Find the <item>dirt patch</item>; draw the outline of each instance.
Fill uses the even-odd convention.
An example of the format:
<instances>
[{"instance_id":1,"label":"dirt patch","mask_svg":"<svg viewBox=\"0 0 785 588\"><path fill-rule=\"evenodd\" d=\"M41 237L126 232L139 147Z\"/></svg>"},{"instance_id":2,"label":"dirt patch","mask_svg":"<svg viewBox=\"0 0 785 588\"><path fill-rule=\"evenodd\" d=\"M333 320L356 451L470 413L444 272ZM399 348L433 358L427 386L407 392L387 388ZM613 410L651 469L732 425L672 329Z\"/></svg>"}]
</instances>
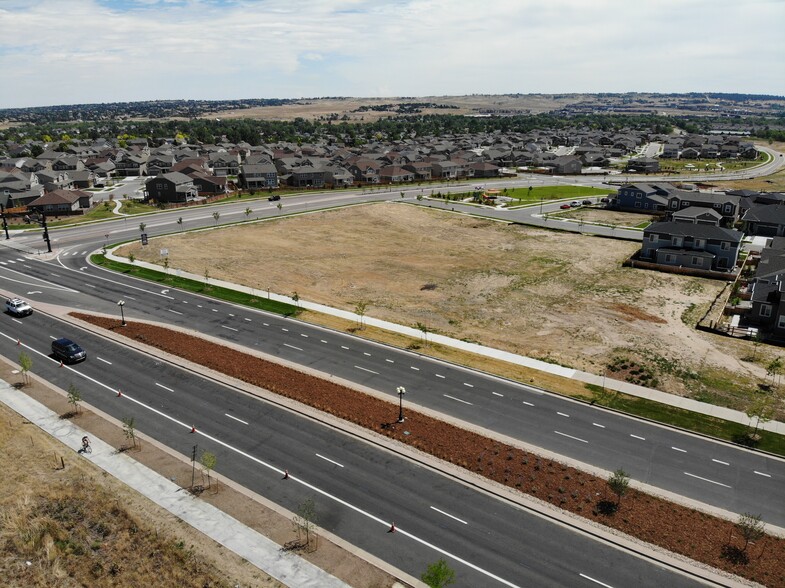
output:
<instances>
[{"instance_id":1,"label":"dirt patch","mask_svg":"<svg viewBox=\"0 0 785 588\"><path fill-rule=\"evenodd\" d=\"M289 295L296 291L300 298L352 311L360 301L367 304L366 315L410 326L420 323L433 332L600 374L617 348L641 355L660 357L694 371L701 365L727 369L737 380L766 376L761 368L744 363L709 336L698 332L681 320L686 311L709 304L723 287L721 282L622 267L622 262L640 247L635 243L501 223L418 206L387 203L310 214L217 230L164 237L145 249L136 243L122 248L120 254L159 264L158 249L168 248L170 267L237 283ZM689 393L684 382L668 373L659 378L662 390L680 394ZM691 349L691 354L674 353L675 349ZM642 311L630 321L634 307Z\"/></svg>"},{"instance_id":2,"label":"dirt patch","mask_svg":"<svg viewBox=\"0 0 785 588\"><path fill-rule=\"evenodd\" d=\"M183 333L148 324L130 322L122 330L122 335L131 339L151 341L159 349L248 383L298 401L406 444L473 472L596 522L619 530L645 541L712 566L770 586L785 585L785 540L767 535L756 540L748 550L746 560L728 556L739 553L744 543L735 524L634 490L629 490L621 502L609 491L607 481L576 469L488 438L410 409L406 411L405 427L396 423L398 405L319 378ZM116 319L73 313L76 318L118 333Z\"/></svg>"},{"instance_id":3,"label":"dirt patch","mask_svg":"<svg viewBox=\"0 0 785 588\"><path fill-rule=\"evenodd\" d=\"M107 474L30 423L0 403L0 460L5 474L0 478L0 572L4 585L34 587L67 586L172 586L280 588L284 585ZM283 546L293 539L292 520L214 476L210 487L199 494L200 499L210 503ZM304 555L309 561L356 587L377 588L394 585L395 579L321 536L318 550ZM133 458L186 488L191 482L191 466L150 443L141 440L142 450L125 450ZM120 449L129 445L121 429L86 409L69 418L86 431ZM64 417L74 410L64 397L34 379L22 391ZM0 361L0 379L13 383L20 378L7 363ZM197 472L196 485L208 486L202 473Z\"/></svg>"}]
</instances>

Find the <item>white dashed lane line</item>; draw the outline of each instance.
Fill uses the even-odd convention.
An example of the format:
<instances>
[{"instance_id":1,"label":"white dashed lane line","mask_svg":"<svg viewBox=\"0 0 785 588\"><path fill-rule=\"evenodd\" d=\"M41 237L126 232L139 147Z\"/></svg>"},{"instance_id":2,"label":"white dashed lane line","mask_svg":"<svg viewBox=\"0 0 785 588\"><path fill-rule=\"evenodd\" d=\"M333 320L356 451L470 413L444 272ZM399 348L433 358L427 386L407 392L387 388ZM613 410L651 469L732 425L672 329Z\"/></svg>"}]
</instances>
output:
<instances>
[{"instance_id":1,"label":"white dashed lane line","mask_svg":"<svg viewBox=\"0 0 785 588\"><path fill-rule=\"evenodd\" d=\"M592 423L593 426L600 428L607 428L604 425L596 423Z\"/></svg>"},{"instance_id":2,"label":"white dashed lane line","mask_svg":"<svg viewBox=\"0 0 785 588\"><path fill-rule=\"evenodd\" d=\"M391 363L395 363L394 360L389 359L385 359L386 362Z\"/></svg>"},{"instance_id":3,"label":"white dashed lane line","mask_svg":"<svg viewBox=\"0 0 785 588\"><path fill-rule=\"evenodd\" d=\"M690 477L704 481L710 483L727 488L732 488L729 485L696 475L688 472L684 472L685 475Z\"/></svg>"},{"instance_id":4,"label":"white dashed lane line","mask_svg":"<svg viewBox=\"0 0 785 588\"><path fill-rule=\"evenodd\" d=\"M370 357L371 355L370 353L364 352L363 351L363 355L368 356Z\"/></svg>"},{"instance_id":5,"label":"white dashed lane line","mask_svg":"<svg viewBox=\"0 0 785 588\"><path fill-rule=\"evenodd\" d=\"M271 326L267 323L265 322L261 323L265 326Z\"/></svg>"},{"instance_id":6,"label":"white dashed lane line","mask_svg":"<svg viewBox=\"0 0 785 588\"><path fill-rule=\"evenodd\" d=\"M252 322L252 319L248 318L244 318L244 320L248 322Z\"/></svg>"},{"instance_id":7,"label":"white dashed lane line","mask_svg":"<svg viewBox=\"0 0 785 588\"><path fill-rule=\"evenodd\" d=\"M349 347L342 345L341 344L341 348L345 350L349 350Z\"/></svg>"},{"instance_id":8,"label":"white dashed lane line","mask_svg":"<svg viewBox=\"0 0 785 588\"><path fill-rule=\"evenodd\" d=\"M226 413L225 412L225 416L229 418L239 422L243 424L248 425L249 423L234 416L230 414Z\"/></svg>"},{"instance_id":9,"label":"white dashed lane line","mask_svg":"<svg viewBox=\"0 0 785 588\"><path fill-rule=\"evenodd\" d=\"M238 332L238 329L225 325L221 325L221 327L235 332Z\"/></svg>"},{"instance_id":10,"label":"white dashed lane line","mask_svg":"<svg viewBox=\"0 0 785 588\"><path fill-rule=\"evenodd\" d=\"M534 407L532 406L536 406L534 404L526 401L523 401L523 404L529 406Z\"/></svg>"},{"instance_id":11,"label":"white dashed lane line","mask_svg":"<svg viewBox=\"0 0 785 588\"><path fill-rule=\"evenodd\" d=\"M414 366L410 366L410 369L417 371L420 371L420 368Z\"/></svg>"},{"instance_id":12,"label":"white dashed lane line","mask_svg":"<svg viewBox=\"0 0 785 588\"><path fill-rule=\"evenodd\" d=\"M457 398L447 394L443 394L444 397L463 403L469 405L473 405L473 403Z\"/></svg>"},{"instance_id":13,"label":"white dashed lane line","mask_svg":"<svg viewBox=\"0 0 785 588\"><path fill-rule=\"evenodd\" d=\"M354 367L357 369L371 373L377 375L380 373L360 366L355 365Z\"/></svg>"},{"instance_id":14,"label":"white dashed lane line","mask_svg":"<svg viewBox=\"0 0 785 588\"><path fill-rule=\"evenodd\" d=\"M169 312L180 315L183 315L184 313L171 309L167 309Z\"/></svg>"},{"instance_id":15,"label":"white dashed lane line","mask_svg":"<svg viewBox=\"0 0 785 588\"><path fill-rule=\"evenodd\" d=\"M113 363L100 357L97 357L98 360L109 365L113 365L111 364Z\"/></svg>"},{"instance_id":16,"label":"white dashed lane line","mask_svg":"<svg viewBox=\"0 0 785 588\"><path fill-rule=\"evenodd\" d=\"M760 472L756 470L754 470L754 472L755 474L769 478L771 478L771 475L766 473Z\"/></svg>"},{"instance_id":17,"label":"white dashed lane line","mask_svg":"<svg viewBox=\"0 0 785 588\"><path fill-rule=\"evenodd\" d=\"M283 344L283 345L290 348L300 351L303 351L303 349L286 343Z\"/></svg>"},{"instance_id":18,"label":"white dashed lane line","mask_svg":"<svg viewBox=\"0 0 785 588\"><path fill-rule=\"evenodd\" d=\"M494 391L494 392L491 393L494 395L500 397L504 397L504 395L500 393Z\"/></svg>"},{"instance_id":19,"label":"white dashed lane line","mask_svg":"<svg viewBox=\"0 0 785 588\"><path fill-rule=\"evenodd\" d=\"M320 458L337 466L342 468L346 467L344 465L338 462L317 453L315 455Z\"/></svg>"},{"instance_id":20,"label":"white dashed lane line","mask_svg":"<svg viewBox=\"0 0 785 588\"><path fill-rule=\"evenodd\" d=\"M673 449L675 451L683 453L687 453L687 451L677 447L673 446L670 448Z\"/></svg>"},{"instance_id":21,"label":"white dashed lane line","mask_svg":"<svg viewBox=\"0 0 785 588\"><path fill-rule=\"evenodd\" d=\"M722 461L716 459L712 459L712 462L718 463L719 464L728 466L730 465L728 462Z\"/></svg>"},{"instance_id":22,"label":"white dashed lane line","mask_svg":"<svg viewBox=\"0 0 785 588\"><path fill-rule=\"evenodd\" d=\"M329 343L325 340L320 340L321 343L325 344Z\"/></svg>"},{"instance_id":23,"label":"white dashed lane line","mask_svg":"<svg viewBox=\"0 0 785 588\"><path fill-rule=\"evenodd\" d=\"M447 378L445 376L437 373L438 374L434 374L435 376L439 378L443 379Z\"/></svg>"},{"instance_id":24,"label":"white dashed lane line","mask_svg":"<svg viewBox=\"0 0 785 588\"><path fill-rule=\"evenodd\" d=\"M301 333L300 336L306 338L310 337L306 334Z\"/></svg>"},{"instance_id":25,"label":"white dashed lane line","mask_svg":"<svg viewBox=\"0 0 785 588\"><path fill-rule=\"evenodd\" d=\"M282 328L280 329L284 332L288 332L290 331L286 328Z\"/></svg>"},{"instance_id":26,"label":"white dashed lane line","mask_svg":"<svg viewBox=\"0 0 785 588\"><path fill-rule=\"evenodd\" d=\"M471 384L464 382L463 385L468 387L472 388L475 387Z\"/></svg>"},{"instance_id":27,"label":"white dashed lane line","mask_svg":"<svg viewBox=\"0 0 785 588\"><path fill-rule=\"evenodd\" d=\"M569 418L570 415L561 412L557 412L557 415L564 417Z\"/></svg>"},{"instance_id":28,"label":"white dashed lane line","mask_svg":"<svg viewBox=\"0 0 785 588\"><path fill-rule=\"evenodd\" d=\"M559 431L554 431L554 433L580 442L587 443L588 445L588 441Z\"/></svg>"},{"instance_id":29,"label":"white dashed lane line","mask_svg":"<svg viewBox=\"0 0 785 588\"><path fill-rule=\"evenodd\" d=\"M174 390L168 387L156 382L155 385L170 392L173 392Z\"/></svg>"},{"instance_id":30,"label":"white dashed lane line","mask_svg":"<svg viewBox=\"0 0 785 588\"><path fill-rule=\"evenodd\" d=\"M218 312L218 309L211 309L212 312Z\"/></svg>"},{"instance_id":31,"label":"white dashed lane line","mask_svg":"<svg viewBox=\"0 0 785 588\"><path fill-rule=\"evenodd\" d=\"M645 438L634 434L630 434L631 437L644 441L646 440Z\"/></svg>"},{"instance_id":32,"label":"white dashed lane line","mask_svg":"<svg viewBox=\"0 0 785 588\"><path fill-rule=\"evenodd\" d=\"M433 506L430 506L431 509L439 513L452 519L465 525L469 524L465 521L457 517L439 509Z\"/></svg>"}]
</instances>

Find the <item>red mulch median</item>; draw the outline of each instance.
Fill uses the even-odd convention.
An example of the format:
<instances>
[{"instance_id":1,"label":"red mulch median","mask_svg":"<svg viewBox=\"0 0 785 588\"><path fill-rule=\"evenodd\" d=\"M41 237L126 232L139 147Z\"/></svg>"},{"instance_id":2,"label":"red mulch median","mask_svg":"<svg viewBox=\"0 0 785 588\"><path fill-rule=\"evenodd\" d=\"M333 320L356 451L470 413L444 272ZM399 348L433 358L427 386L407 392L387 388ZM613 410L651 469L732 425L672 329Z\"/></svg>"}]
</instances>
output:
<instances>
[{"instance_id":1,"label":"red mulch median","mask_svg":"<svg viewBox=\"0 0 785 588\"><path fill-rule=\"evenodd\" d=\"M610 493L606 480L466 430L409 409L405 409L406 423L397 425L398 405L328 381L181 332L146 324L130 322L124 327L119 327L117 320L71 312L74 317L254 385L303 403L407 444L427 453L584 517L689 558L769 586L785 586L785 540L767 535L742 551L744 542L735 524L630 488L614 513L615 495Z\"/></svg>"}]
</instances>

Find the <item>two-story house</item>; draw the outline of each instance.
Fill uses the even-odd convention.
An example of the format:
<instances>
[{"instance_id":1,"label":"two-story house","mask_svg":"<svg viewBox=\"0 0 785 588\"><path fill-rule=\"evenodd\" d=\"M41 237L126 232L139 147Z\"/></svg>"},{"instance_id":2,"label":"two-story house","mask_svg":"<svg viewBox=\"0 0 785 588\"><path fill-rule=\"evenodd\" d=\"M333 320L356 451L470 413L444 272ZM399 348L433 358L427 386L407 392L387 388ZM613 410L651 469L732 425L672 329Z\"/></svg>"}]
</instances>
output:
<instances>
[{"instance_id":1,"label":"two-story house","mask_svg":"<svg viewBox=\"0 0 785 588\"><path fill-rule=\"evenodd\" d=\"M252 190L278 188L279 183L277 167L270 161L263 161L259 163L245 163L240 167L239 180L241 185L248 190Z\"/></svg>"},{"instance_id":2,"label":"two-story house","mask_svg":"<svg viewBox=\"0 0 785 588\"><path fill-rule=\"evenodd\" d=\"M145 185L148 199L154 200L160 203L182 203L194 200L200 196L192 178L179 172L171 172L146 180Z\"/></svg>"},{"instance_id":3,"label":"two-story house","mask_svg":"<svg viewBox=\"0 0 785 588\"><path fill-rule=\"evenodd\" d=\"M643 240L640 255L640 259L661 264L702 270L725 271L733 271L736 266L743 233L735 230L706 224L697 224L681 222L658 222L650 224L644 231Z\"/></svg>"}]
</instances>

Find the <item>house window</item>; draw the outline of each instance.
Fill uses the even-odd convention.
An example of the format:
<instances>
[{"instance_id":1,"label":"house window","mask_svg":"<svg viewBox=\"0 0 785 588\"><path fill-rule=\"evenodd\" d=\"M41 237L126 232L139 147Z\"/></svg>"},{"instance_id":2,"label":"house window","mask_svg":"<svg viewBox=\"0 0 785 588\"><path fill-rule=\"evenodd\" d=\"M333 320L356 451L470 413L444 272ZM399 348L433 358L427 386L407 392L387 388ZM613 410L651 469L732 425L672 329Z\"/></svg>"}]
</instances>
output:
<instances>
[{"instance_id":1,"label":"house window","mask_svg":"<svg viewBox=\"0 0 785 588\"><path fill-rule=\"evenodd\" d=\"M697 239L696 237L694 244L695 248L701 248L705 247L705 240L703 239Z\"/></svg>"},{"instance_id":2,"label":"house window","mask_svg":"<svg viewBox=\"0 0 785 588\"><path fill-rule=\"evenodd\" d=\"M731 213L732 205L730 204L726 204L724 207L724 211L726 214L730 214Z\"/></svg>"},{"instance_id":3,"label":"house window","mask_svg":"<svg viewBox=\"0 0 785 588\"><path fill-rule=\"evenodd\" d=\"M726 251L728 251L730 248L730 243L728 242L723 241L722 243L721 241L721 250Z\"/></svg>"},{"instance_id":4,"label":"house window","mask_svg":"<svg viewBox=\"0 0 785 588\"><path fill-rule=\"evenodd\" d=\"M762 304L760 308L759 315L762 317L770 317L771 315L771 306L767 304Z\"/></svg>"},{"instance_id":5,"label":"house window","mask_svg":"<svg viewBox=\"0 0 785 588\"><path fill-rule=\"evenodd\" d=\"M666 254L665 259L665 263L671 263L676 261L676 256L672 254Z\"/></svg>"},{"instance_id":6,"label":"house window","mask_svg":"<svg viewBox=\"0 0 785 588\"><path fill-rule=\"evenodd\" d=\"M703 264L703 258L698 257L693 255L692 260L692 265L695 266L702 266Z\"/></svg>"},{"instance_id":7,"label":"house window","mask_svg":"<svg viewBox=\"0 0 785 588\"><path fill-rule=\"evenodd\" d=\"M785 315L779 315L778 319L777 328L781 329L785 328Z\"/></svg>"},{"instance_id":8,"label":"house window","mask_svg":"<svg viewBox=\"0 0 785 588\"><path fill-rule=\"evenodd\" d=\"M649 241L651 242L655 242L659 239L657 234L650 234L649 237Z\"/></svg>"},{"instance_id":9,"label":"house window","mask_svg":"<svg viewBox=\"0 0 785 588\"><path fill-rule=\"evenodd\" d=\"M678 201L674 199L674 200L671 201L671 208L676 209L678 206Z\"/></svg>"},{"instance_id":10,"label":"house window","mask_svg":"<svg viewBox=\"0 0 785 588\"><path fill-rule=\"evenodd\" d=\"M672 239L672 245L677 247L681 247L683 243L683 238L678 236L673 236Z\"/></svg>"},{"instance_id":11,"label":"house window","mask_svg":"<svg viewBox=\"0 0 785 588\"><path fill-rule=\"evenodd\" d=\"M685 208L690 206L690 202L689 201L685 201L683 202L682 203L682 208Z\"/></svg>"},{"instance_id":12,"label":"house window","mask_svg":"<svg viewBox=\"0 0 785 588\"><path fill-rule=\"evenodd\" d=\"M636 202L635 204L635 208L641 208L641 204L640 202Z\"/></svg>"},{"instance_id":13,"label":"house window","mask_svg":"<svg viewBox=\"0 0 785 588\"><path fill-rule=\"evenodd\" d=\"M721 203L716 203L712 206L714 206L714 208L719 209L722 207Z\"/></svg>"},{"instance_id":14,"label":"house window","mask_svg":"<svg viewBox=\"0 0 785 588\"><path fill-rule=\"evenodd\" d=\"M642 193L637 193L636 196L637 199L641 199L642 197Z\"/></svg>"}]
</instances>

